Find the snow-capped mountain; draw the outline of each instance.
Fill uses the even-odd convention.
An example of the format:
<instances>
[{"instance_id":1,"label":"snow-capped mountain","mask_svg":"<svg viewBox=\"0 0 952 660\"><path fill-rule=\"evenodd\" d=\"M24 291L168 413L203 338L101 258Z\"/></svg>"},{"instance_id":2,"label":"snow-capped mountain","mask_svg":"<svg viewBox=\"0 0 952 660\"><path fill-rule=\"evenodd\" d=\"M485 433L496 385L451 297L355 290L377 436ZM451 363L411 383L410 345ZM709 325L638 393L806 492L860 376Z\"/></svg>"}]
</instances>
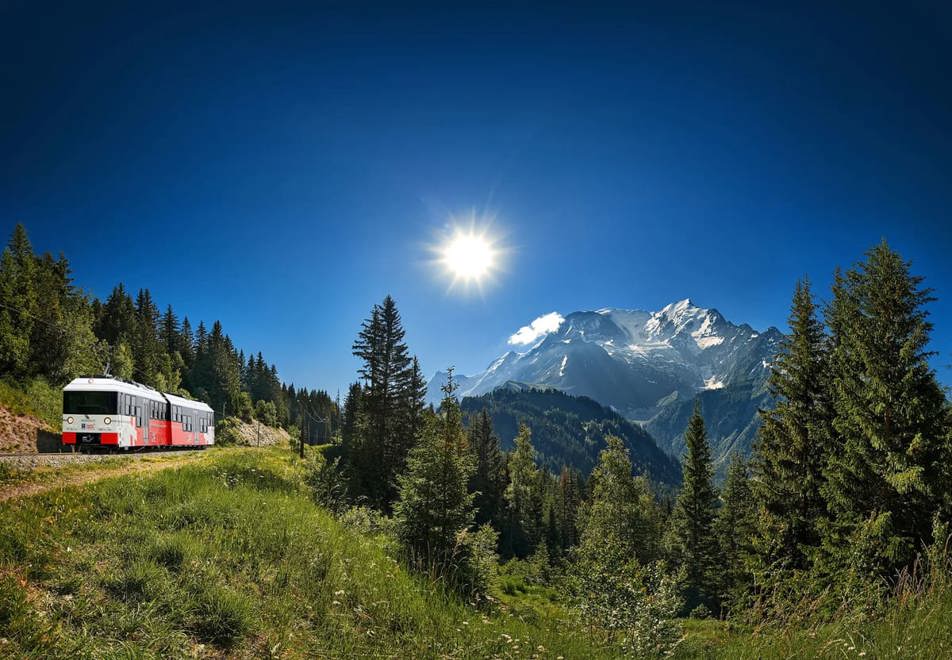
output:
<instances>
[{"instance_id":1,"label":"snow-capped mountain","mask_svg":"<svg viewBox=\"0 0 952 660\"><path fill-rule=\"evenodd\" d=\"M692 404L700 395L715 454L726 454L735 448L748 452L757 426L757 408L767 397L765 385L771 363L783 335L773 327L761 333L745 324L735 325L724 318L717 310L700 308L686 298L654 312L610 308L572 313L564 317L548 314L512 336L510 343L533 341L523 351L511 350L493 361L483 373L457 378L460 396L482 395L509 381L550 386L575 395L585 395L616 409L627 418L643 423L662 447L679 456L683 449L681 438ZM430 383L430 398L437 401L446 375L438 372Z\"/></svg>"}]
</instances>

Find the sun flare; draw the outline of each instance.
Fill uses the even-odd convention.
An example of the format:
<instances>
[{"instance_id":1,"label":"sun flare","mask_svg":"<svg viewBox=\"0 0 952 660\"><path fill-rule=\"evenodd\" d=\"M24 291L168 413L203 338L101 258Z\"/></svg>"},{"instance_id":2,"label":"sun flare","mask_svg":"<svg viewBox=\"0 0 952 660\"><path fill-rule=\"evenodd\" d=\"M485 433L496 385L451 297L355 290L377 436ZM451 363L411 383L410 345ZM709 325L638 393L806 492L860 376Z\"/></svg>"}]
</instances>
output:
<instances>
[{"instance_id":1,"label":"sun flare","mask_svg":"<svg viewBox=\"0 0 952 660\"><path fill-rule=\"evenodd\" d=\"M441 279L448 278L449 290L464 293L468 291L483 293L486 287L493 285L505 269L505 263L508 252L497 231L493 216L473 214L468 217L454 216L429 247L432 258L431 264L435 266Z\"/></svg>"},{"instance_id":2,"label":"sun flare","mask_svg":"<svg viewBox=\"0 0 952 660\"><path fill-rule=\"evenodd\" d=\"M496 255L491 243L485 236L472 232L457 231L442 248L441 260L446 269L457 279L468 282L479 282L493 270L495 263Z\"/></svg>"}]
</instances>

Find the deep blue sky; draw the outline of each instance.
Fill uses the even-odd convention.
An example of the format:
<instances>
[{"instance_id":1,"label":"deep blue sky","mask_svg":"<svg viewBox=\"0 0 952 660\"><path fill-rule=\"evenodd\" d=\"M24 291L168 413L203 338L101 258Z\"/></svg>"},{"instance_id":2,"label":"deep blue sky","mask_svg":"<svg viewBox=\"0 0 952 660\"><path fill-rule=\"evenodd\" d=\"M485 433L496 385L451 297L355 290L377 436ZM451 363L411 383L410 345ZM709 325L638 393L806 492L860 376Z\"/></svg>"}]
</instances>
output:
<instances>
[{"instance_id":1,"label":"deep blue sky","mask_svg":"<svg viewBox=\"0 0 952 660\"><path fill-rule=\"evenodd\" d=\"M355 378L350 343L372 304L391 292L403 314L409 342L428 373L451 364L472 373L506 349L506 337L541 313L616 306L654 309L684 296L758 328L784 324L795 278L808 273L824 297L835 265L849 265L885 236L936 289L934 346L941 379L952 378L952 223L952 24L949 11L904 2L888 8L810 9L798 2L778 11L721 3L656 5L629 9L504 7L461 9L455 3L389 10L363 3L220 9L121 8L74 2L71 10L35 2L3 3L0 10L0 228L6 236L16 221L25 222L37 249L67 253L79 284L103 298L119 279L130 288L149 287L158 301L196 319L220 319L241 348L265 351L285 379L334 391ZM513 249L504 275L480 296L451 292L426 264L426 246L453 214L490 211Z\"/></svg>"}]
</instances>

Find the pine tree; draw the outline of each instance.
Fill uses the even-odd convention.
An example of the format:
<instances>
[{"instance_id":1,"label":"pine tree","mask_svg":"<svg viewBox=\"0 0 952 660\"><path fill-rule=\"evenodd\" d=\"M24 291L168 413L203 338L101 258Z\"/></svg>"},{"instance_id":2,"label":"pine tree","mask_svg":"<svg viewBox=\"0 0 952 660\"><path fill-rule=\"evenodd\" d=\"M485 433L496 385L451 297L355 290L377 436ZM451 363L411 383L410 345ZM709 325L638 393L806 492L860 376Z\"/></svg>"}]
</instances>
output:
<instances>
[{"instance_id":1,"label":"pine tree","mask_svg":"<svg viewBox=\"0 0 952 660\"><path fill-rule=\"evenodd\" d=\"M0 370L21 378L29 375L30 359L30 343L38 307L38 300L36 288L36 266L34 254L25 229L22 224L17 224L8 245L0 259L0 330Z\"/></svg>"},{"instance_id":2,"label":"pine tree","mask_svg":"<svg viewBox=\"0 0 952 660\"><path fill-rule=\"evenodd\" d=\"M944 506L950 487L948 479L949 447L945 441L947 414L945 396L930 366L927 348L932 327L925 306L933 300L930 290L922 287L923 277L911 275L908 263L884 242L869 251L864 262L836 279L833 298L827 316L834 337L832 353L834 424L843 446L831 456L824 493L833 517L824 536L832 567L849 569L854 574L890 577L899 569L910 564L922 546L931 542L933 516Z\"/></svg>"},{"instance_id":3,"label":"pine tree","mask_svg":"<svg viewBox=\"0 0 952 660\"><path fill-rule=\"evenodd\" d=\"M131 347L135 358L136 366L136 376L142 383L152 386L156 385L156 375L159 371L160 355L162 348L158 338L158 330L159 312L148 289L141 289L138 293L136 301L135 318L135 328L131 343Z\"/></svg>"},{"instance_id":4,"label":"pine tree","mask_svg":"<svg viewBox=\"0 0 952 660\"><path fill-rule=\"evenodd\" d=\"M179 327L179 323L171 305L168 305L166 311L162 317L159 335L159 339L166 353L171 356L179 350L180 346Z\"/></svg>"},{"instance_id":5,"label":"pine tree","mask_svg":"<svg viewBox=\"0 0 952 660\"><path fill-rule=\"evenodd\" d=\"M531 440L531 431L525 424L521 424L515 442L514 450L509 454L508 461L509 482L505 492L505 497L507 504L508 534L503 537L506 554L510 554L523 558L531 554L541 539L543 507L542 494L539 488L539 471L535 462L535 452Z\"/></svg>"},{"instance_id":6,"label":"pine tree","mask_svg":"<svg viewBox=\"0 0 952 660\"><path fill-rule=\"evenodd\" d=\"M388 295L381 305L374 306L370 318L365 321L353 347L353 354L362 361L359 373L363 381L361 425L357 435L360 440L353 444L349 461L351 465L350 473L354 480L351 486L353 492L367 497L374 505L385 509L390 506L396 494L396 476L403 471L407 455L414 441L410 408L417 409L419 384L412 374L412 362L404 338L405 334L400 315L392 298Z\"/></svg>"},{"instance_id":7,"label":"pine tree","mask_svg":"<svg viewBox=\"0 0 952 660\"><path fill-rule=\"evenodd\" d=\"M757 514L756 505L748 474L748 466L740 454L733 454L721 496L722 503L717 515L714 529L718 540L721 562L719 571L720 581L720 597L723 604L728 608L736 602L753 580L749 568L749 560L754 548L752 541L757 529Z\"/></svg>"},{"instance_id":8,"label":"pine tree","mask_svg":"<svg viewBox=\"0 0 952 660\"><path fill-rule=\"evenodd\" d=\"M600 452L599 461L592 474L592 497L587 507L578 552L579 557L584 561L601 555L603 546L611 546L618 555L631 558L644 565L657 558L660 538L659 519L649 487L644 477L632 477L632 465L628 451L621 439L614 436L607 436L605 449Z\"/></svg>"},{"instance_id":9,"label":"pine tree","mask_svg":"<svg viewBox=\"0 0 952 660\"><path fill-rule=\"evenodd\" d=\"M713 527L717 509L717 495L713 485L713 474L710 450L706 437L705 427L698 401L685 434L687 449L683 466L683 483L671 516L668 541L669 554L673 564L683 569L683 588L686 607L688 611L701 604L712 610L717 610L717 591L718 549Z\"/></svg>"},{"instance_id":10,"label":"pine tree","mask_svg":"<svg viewBox=\"0 0 952 660\"><path fill-rule=\"evenodd\" d=\"M476 519L477 524L491 523L497 530L503 529L505 514L506 464L498 436L494 432L491 418L485 408L474 419L470 428L470 445L473 451L475 462L475 470L470 485L470 490L475 493Z\"/></svg>"},{"instance_id":11,"label":"pine tree","mask_svg":"<svg viewBox=\"0 0 952 660\"><path fill-rule=\"evenodd\" d=\"M762 570L772 573L786 569L802 569L807 566L811 549L819 545L818 524L827 511L821 493L826 465L831 452L834 433L832 427L832 406L828 375L829 370L828 343L822 324L817 318L809 283L805 280L797 283L791 308L790 330L773 365L769 383L776 402L772 410L762 411L763 424L760 430L753 465L757 498L765 510L757 542Z\"/></svg>"},{"instance_id":12,"label":"pine tree","mask_svg":"<svg viewBox=\"0 0 952 660\"><path fill-rule=\"evenodd\" d=\"M112 291L101 309L101 314L96 324L96 335L114 347L121 342L130 343L133 339L136 329L136 310L132 299L126 291L123 284L119 283Z\"/></svg>"},{"instance_id":13,"label":"pine tree","mask_svg":"<svg viewBox=\"0 0 952 660\"><path fill-rule=\"evenodd\" d=\"M194 359L194 338L191 327L191 324L187 316L182 319L181 329L179 334L178 351L181 355L186 368L190 368Z\"/></svg>"},{"instance_id":14,"label":"pine tree","mask_svg":"<svg viewBox=\"0 0 952 660\"><path fill-rule=\"evenodd\" d=\"M576 545L579 540L578 527L579 509L581 504L584 487L581 474L576 470L563 465L558 481L558 488L556 504L556 513L562 545L562 550L566 550Z\"/></svg>"},{"instance_id":15,"label":"pine tree","mask_svg":"<svg viewBox=\"0 0 952 660\"><path fill-rule=\"evenodd\" d=\"M442 574L453 564L458 535L473 524L473 495L468 492L467 486L473 467L458 403L450 386L445 391L439 415L428 416L418 444L410 451L405 472L398 477L399 495L394 508L397 536L412 562L419 568Z\"/></svg>"}]
</instances>

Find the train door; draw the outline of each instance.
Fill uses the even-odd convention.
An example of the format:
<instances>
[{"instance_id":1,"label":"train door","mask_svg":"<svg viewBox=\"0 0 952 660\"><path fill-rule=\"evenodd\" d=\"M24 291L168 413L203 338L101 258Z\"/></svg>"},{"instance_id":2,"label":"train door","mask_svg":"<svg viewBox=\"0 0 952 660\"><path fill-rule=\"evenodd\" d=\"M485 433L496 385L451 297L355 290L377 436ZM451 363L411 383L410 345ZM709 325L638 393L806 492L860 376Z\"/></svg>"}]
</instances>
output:
<instances>
[{"instance_id":1,"label":"train door","mask_svg":"<svg viewBox=\"0 0 952 660\"><path fill-rule=\"evenodd\" d=\"M142 439L143 443L148 443L148 425L144 423L144 400L139 397L134 397L134 415L136 419L137 428L142 430Z\"/></svg>"}]
</instances>

